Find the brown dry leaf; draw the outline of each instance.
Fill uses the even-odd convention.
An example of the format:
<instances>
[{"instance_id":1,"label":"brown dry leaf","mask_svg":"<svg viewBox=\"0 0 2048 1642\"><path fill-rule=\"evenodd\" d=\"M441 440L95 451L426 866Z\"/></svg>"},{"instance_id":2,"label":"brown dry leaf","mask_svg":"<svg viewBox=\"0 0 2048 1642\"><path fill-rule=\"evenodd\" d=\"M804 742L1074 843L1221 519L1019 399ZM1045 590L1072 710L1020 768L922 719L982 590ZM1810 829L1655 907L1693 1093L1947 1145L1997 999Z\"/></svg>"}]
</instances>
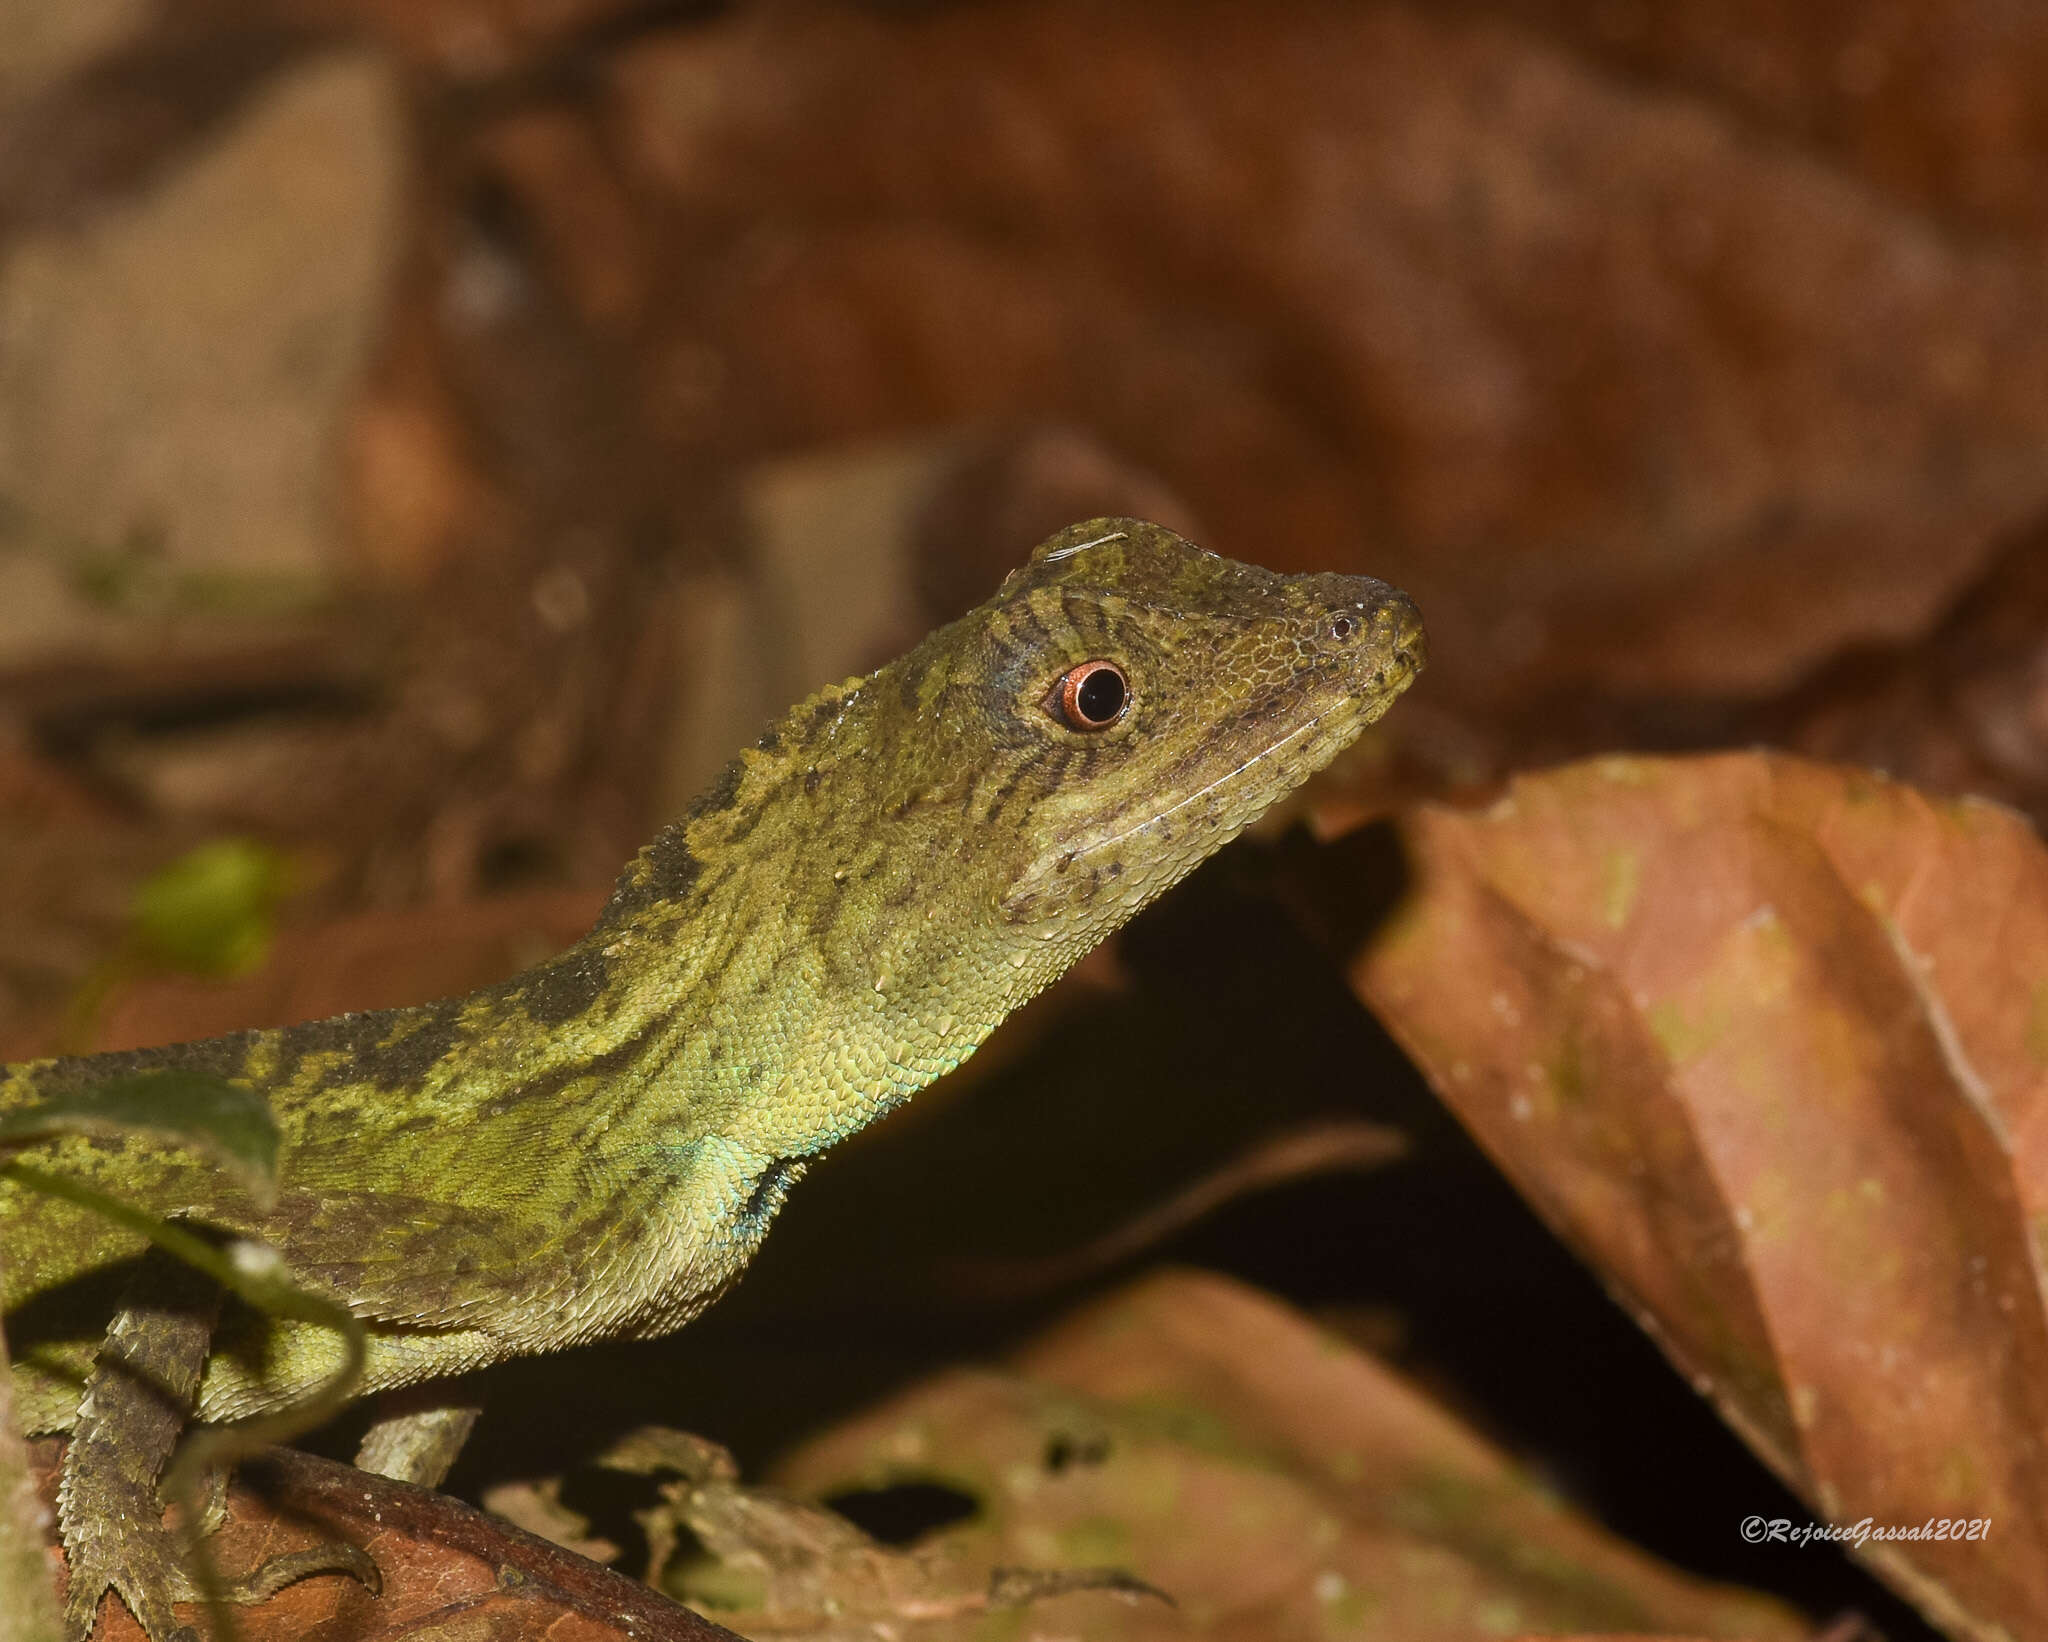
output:
<instances>
[{"instance_id":1,"label":"brown dry leaf","mask_svg":"<svg viewBox=\"0 0 2048 1642\"><path fill-rule=\"evenodd\" d=\"M281 930L264 966L248 976L224 981L174 974L141 974L115 980L89 1020L91 1050L123 1049L220 1035L251 1028L282 1026L342 1013L414 1004L490 985L574 943L593 925L605 898L602 891L533 891L411 911L371 912ZM65 1029L79 1024L67 1010L55 1010L0 1037L0 1054L21 1059L81 1046L65 1042Z\"/></svg>"},{"instance_id":2,"label":"brown dry leaf","mask_svg":"<svg viewBox=\"0 0 2048 1642\"><path fill-rule=\"evenodd\" d=\"M1487 0L1486 10L1520 17L1627 76L1649 78L1705 96L1811 148L1857 179L1911 203L1960 234L2038 237L2048 222L2048 98L2048 14L2000 0L1811 0L1793 7L1756 0Z\"/></svg>"},{"instance_id":3,"label":"brown dry leaf","mask_svg":"<svg viewBox=\"0 0 2048 1642\"><path fill-rule=\"evenodd\" d=\"M2048 519L2038 519L2001 545L1981 574L1934 624L1908 644L1853 647L1781 695L1765 699L1729 696L1672 699L1569 691L1534 694L1479 721L1449 712L1425 689L1312 781L1292 807L1326 840L1417 798L1490 791L1511 770L1549 765L1612 749L1676 753L1765 744L1831 762L1873 766L1936 792L1994 797L2048 824Z\"/></svg>"},{"instance_id":4,"label":"brown dry leaf","mask_svg":"<svg viewBox=\"0 0 2048 1642\"><path fill-rule=\"evenodd\" d=\"M658 1503L632 1513L647 1539L646 1579L693 1605L724 1611L752 1637L771 1634L820 1642L867 1642L905 1625L916 1627L997 1611L1008 1614L1041 1601L1085 1591L1164 1601L1162 1595L1117 1569L986 1569L951 1542L902 1550L877 1541L844 1515L775 1490L744 1485L730 1452L710 1440L670 1428L647 1425L627 1434L595 1460L599 1469L657 1480ZM497 1495L540 1522L551 1538L587 1536L589 1523L563 1504L559 1478Z\"/></svg>"},{"instance_id":5,"label":"brown dry leaf","mask_svg":"<svg viewBox=\"0 0 2048 1642\"><path fill-rule=\"evenodd\" d=\"M1833 762L1871 765L1944 793L1972 792L2026 809L2038 827L2048 820L2048 601L2048 520L2007 543L1972 590L1918 644L1891 652L1847 656L1783 700L1763 706L1744 727L1758 739Z\"/></svg>"},{"instance_id":6,"label":"brown dry leaf","mask_svg":"<svg viewBox=\"0 0 2048 1642\"><path fill-rule=\"evenodd\" d=\"M972 1495L980 1515L924 1543L967 1580L1001 1566L1118 1566L1172 1597L1176 1605L1113 1602L1099 1593L1064 1596L1032 1609L1032 1629L1097 1642L1201 1636L1245 1641L1496 1638L1534 1631L1647 1630L1726 1637L1785 1638L1804 1634L1797 1618L1767 1599L1679 1575L1580 1518L1394 1373L1281 1305L1217 1276L1174 1274L1149 1279L1069 1321L1019 1354L1011 1373L961 1369L935 1378L797 1451L773 1479L811 1495L934 1482ZM922 1642L986 1633L953 1614L902 1629Z\"/></svg>"},{"instance_id":7,"label":"brown dry leaf","mask_svg":"<svg viewBox=\"0 0 2048 1642\"><path fill-rule=\"evenodd\" d=\"M1992 538L2048 501L2038 450L2048 423L2048 362L2032 255L1966 242L1708 101L1620 77L1531 31L1469 9L1304 0L1261 6L1038 0L948 7L777 6L631 43L609 62L617 154L646 213L661 301L632 337L660 434L685 461L1017 417L1067 421L1184 500L1222 551L1277 566L1365 567L1415 591L1440 639L1437 685L1498 708L1539 680L1646 689L1769 689L1852 637L1914 632L1981 560ZM521 198L552 243L581 204L539 186Z\"/></svg>"},{"instance_id":8,"label":"brown dry leaf","mask_svg":"<svg viewBox=\"0 0 2048 1642\"><path fill-rule=\"evenodd\" d=\"M425 5L418 0L215 0L220 12L232 17L236 12L320 31L340 30L368 35L401 58L459 81L512 75L602 41L607 29L630 28L636 11L647 11L645 0L436 0Z\"/></svg>"},{"instance_id":9,"label":"brown dry leaf","mask_svg":"<svg viewBox=\"0 0 2048 1642\"><path fill-rule=\"evenodd\" d=\"M343 499L332 482L332 452L370 354L399 245L405 152L398 84L388 65L362 53L320 57L277 77L227 126L187 152L149 194L79 223L7 237L0 247L0 679L52 662L240 648L333 589L344 557Z\"/></svg>"},{"instance_id":10,"label":"brown dry leaf","mask_svg":"<svg viewBox=\"0 0 2048 1642\"><path fill-rule=\"evenodd\" d=\"M368 1551L378 1563L384 1590L374 1597L353 1579L331 1576L307 1579L233 1616L243 1642L442 1642L458 1636L469 1642L735 1642L731 1633L623 1577L471 1507L432 1492L300 1453L275 1448L237 1468L225 1524L210 1542L222 1571L241 1571L271 1556L339 1537ZM104 1599L95 1642L141 1642L142 1633L118 1598ZM53 1511L60 1447L53 1438L34 1443L38 1480ZM49 1553L54 1574L62 1565L54 1545Z\"/></svg>"},{"instance_id":11,"label":"brown dry leaf","mask_svg":"<svg viewBox=\"0 0 2048 1642\"><path fill-rule=\"evenodd\" d=\"M2048 1624L2048 1345L2038 1239L2048 1201L2048 853L2021 817L1980 801L1938 802L1869 773L1750 753L1693 760L1605 759L1522 779L1483 815L1425 807L1404 824L1416 880L1412 897L1356 963L1355 983L1474 1134L1756 1449L1827 1518L1909 1527L1934 1519L1990 1519L1982 1540L1865 1545L1863 1556L1947 1630L1978 1638L2039 1635Z\"/></svg>"},{"instance_id":12,"label":"brown dry leaf","mask_svg":"<svg viewBox=\"0 0 2048 1642\"><path fill-rule=\"evenodd\" d=\"M607 366L582 346L578 323L464 214L476 199L415 139L391 62L373 51L307 61L292 29L238 26L234 14L300 10L231 1L180 12L52 91L0 116L0 539L8 617L0 619L0 688L40 752L140 816L202 833L227 828L322 847L337 859L330 905L464 899L512 884L606 882L647 831L672 667L669 543L633 465L638 445ZM604 4L502 5L410 7L412 22L459 58L464 13L549 39L605 14ZM526 160L567 188L558 152ZM291 273L310 253L320 278Z\"/></svg>"},{"instance_id":13,"label":"brown dry leaf","mask_svg":"<svg viewBox=\"0 0 2048 1642\"><path fill-rule=\"evenodd\" d=\"M113 995L101 1018L93 1048L117 1049L219 1035L252 1027L287 1025L347 1012L414 1004L491 985L575 943L594 923L606 897L602 892L559 890L486 898L444 907L365 914L283 932L266 966L246 979L222 983L171 974L138 980Z\"/></svg>"}]
</instances>

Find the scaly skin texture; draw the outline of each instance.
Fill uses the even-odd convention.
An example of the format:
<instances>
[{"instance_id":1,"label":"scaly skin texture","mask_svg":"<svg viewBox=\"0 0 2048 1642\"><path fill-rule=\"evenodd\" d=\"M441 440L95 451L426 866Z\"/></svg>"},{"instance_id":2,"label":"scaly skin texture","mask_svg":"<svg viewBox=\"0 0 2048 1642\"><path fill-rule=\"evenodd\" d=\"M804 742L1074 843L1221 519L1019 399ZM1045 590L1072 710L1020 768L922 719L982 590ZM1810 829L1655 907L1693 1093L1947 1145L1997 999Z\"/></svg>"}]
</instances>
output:
<instances>
[{"instance_id":1,"label":"scaly skin texture","mask_svg":"<svg viewBox=\"0 0 2048 1642\"><path fill-rule=\"evenodd\" d=\"M269 1240L301 1278L341 1300L371 1327L366 1393L598 1338L663 1334L690 1320L738 1276L807 1161L963 1061L1000 1021L1355 738L1411 681L1423 658L1420 622L1405 595L1370 578L1277 575L1205 554L1164 529L1132 520L1091 520L1045 542L988 603L875 673L812 696L741 754L709 793L635 858L592 935L559 957L471 997L154 1050L21 1064L0 1079L0 1109L147 1067L193 1067L263 1091L283 1128L280 1201L264 1214L215 1170L156 1142L67 1138L26 1157L149 1208ZM33 1431L75 1425L82 1384L143 1246L103 1221L0 1180L0 1240L17 1395ZM334 1338L308 1325L272 1325L229 1307L205 1360L196 1413L214 1422L280 1407L312 1389L338 1362ZM1052 698L1069 668L1102 657L1129 677L1129 709L1103 731L1071 729Z\"/></svg>"}]
</instances>

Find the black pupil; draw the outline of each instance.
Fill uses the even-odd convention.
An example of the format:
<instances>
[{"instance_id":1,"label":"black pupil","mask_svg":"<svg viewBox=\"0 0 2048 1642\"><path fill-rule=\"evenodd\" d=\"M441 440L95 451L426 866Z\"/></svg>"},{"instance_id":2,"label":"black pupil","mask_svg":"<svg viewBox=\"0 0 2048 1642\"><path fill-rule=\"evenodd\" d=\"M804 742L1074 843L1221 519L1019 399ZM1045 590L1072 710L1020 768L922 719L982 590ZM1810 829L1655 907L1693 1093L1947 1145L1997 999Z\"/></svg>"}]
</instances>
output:
<instances>
[{"instance_id":1,"label":"black pupil","mask_svg":"<svg viewBox=\"0 0 2048 1642\"><path fill-rule=\"evenodd\" d=\"M1348 638L1353 630L1353 623L1349 617L1338 617L1332 625L1333 636L1340 640Z\"/></svg>"},{"instance_id":2,"label":"black pupil","mask_svg":"<svg viewBox=\"0 0 2048 1642\"><path fill-rule=\"evenodd\" d=\"M1098 667L1083 677L1073 697L1078 711L1090 724L1099 725L1110 722L1122 711L1125 698L1125 683L1114 668Z\"/></svg>"}]
</instances>

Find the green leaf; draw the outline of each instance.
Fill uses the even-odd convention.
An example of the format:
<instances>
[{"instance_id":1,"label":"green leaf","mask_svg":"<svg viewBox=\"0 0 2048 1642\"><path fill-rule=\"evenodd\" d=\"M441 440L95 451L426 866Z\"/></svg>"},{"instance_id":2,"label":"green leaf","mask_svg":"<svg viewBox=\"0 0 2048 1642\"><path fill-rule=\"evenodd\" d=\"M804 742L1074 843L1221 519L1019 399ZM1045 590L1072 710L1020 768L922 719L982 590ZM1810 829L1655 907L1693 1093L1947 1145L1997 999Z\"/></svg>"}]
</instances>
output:
<instances>
[{"instance_id":1,"label":"green leaf","mask_svg":"<svg viewBox=\"0 0 2048 1642\"><path fill-rule=\"evenodd\" d=\"M145 1132L205 1152L230 1171L263 1208L275 1200L279 1136L266 1099L251 1090L204 1074L180 1069L162 1069L109 1080L77 1092L50 1097L31 1105L0 1113L0 1145L31 1142L66 1132L103 1136Z\"/></svg>"},{"instance_id":2,"label":"green leaf","mask_svg":"<svg viewBox=\"0 0 2048 1642\"><path fill-rule=\"evenodd\" d=\"M195 848L148 879L136 893L133 909L134 929L139 946L157 962L202 975L224 977L244 973L260 965L269 948L274 907L290 885L290 864L281 854L254 840L229 837Z\"/></svg>"}]
</instances>

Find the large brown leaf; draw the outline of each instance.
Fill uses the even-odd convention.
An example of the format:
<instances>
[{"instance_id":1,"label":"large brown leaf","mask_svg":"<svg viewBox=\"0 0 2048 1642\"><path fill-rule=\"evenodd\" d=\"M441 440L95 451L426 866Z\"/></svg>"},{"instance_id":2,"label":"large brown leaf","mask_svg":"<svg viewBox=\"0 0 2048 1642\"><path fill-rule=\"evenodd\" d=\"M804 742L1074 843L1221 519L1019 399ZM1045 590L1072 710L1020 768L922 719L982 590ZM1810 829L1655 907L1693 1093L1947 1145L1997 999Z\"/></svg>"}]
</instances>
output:
<instances>
[{"instance_id":1,"label":"large brown leaf","mask_svg":"<svg viewBox=\"0 0 2048 1642\"><path fill-rule=\"evenodd\" d=\"M1756 690L1786 683L1849 638L1911 633L2046 496L2038 453L2048 406L2039 281L2028 256L1960 238L1702 97L1627 78L1481 8L1293 0L1262 6L1010 0L942 7L785 6L646 37L606 62L613 148L651 251L632 345L661 436L684 463L1018 416L1071 423L1166 483L1207 525L1209 546L1272 565L1370 568L1416 593L1438 639L1437 688L1499 711L1539 682L1654 691ZM589 196L515 165L516 186L576 290L601 284L610 240L579 230Z\"/></svg>"},{"instance_id":2,"label":"large brown leaf","mask_svg":"<svg viewBox=\"0 0 2048 1642\"><path fill-rule=\"evenodd\" d=\"M1769 1599L1683 1575L1618 1540L1575 1512L1402 1377L1276 1302L1220 1277L1175 1272L1147 1279L1068 1320L1021 1351L1009 1373L961 1369L939 1375L805 1445L780 1466L777 1479L811 1495L936 1481L972 1496L978 1514L919 1547L959 1583L977 1589L997 1567L1118 1566L1165 1593L1175 1602L1122 1604L1093 1591L1033 1612L1039 1630L1094 1642L1291 1642L1342 1636L1353 1642L1423 1642L1598 1631L1776 1639L1802 1634L1799 1620ZM987 1635L958 1605L902 1633L923 1642ZM733 1616L735 1629L764 1635L763 1615Z\"/></svg>"},{"instance_id":3,"label":"large brown leaf","mask_svg":"<svg viewBox=\"0 0 2048 1642\"><path fill-rule=\"evenodd\" d=\"M2048 1196L2048 853L2021 817L1981 801L1939 802L1871 774L1761 754L1694 760L1605 759L1524 778L1484 815L1424 808L1405 824L1416 881L1410 901L1356 963L1355 982L1476 1136L1755 1448L1830 1519L1909 1527L1935 1519L1990 1519L1983 1539L1865 1544L1863 1555L1942 1626L1976 1637L2040 1635L2048 1624L2048 1343L2037 1241Z\"/></svg>"}]
</instances>

